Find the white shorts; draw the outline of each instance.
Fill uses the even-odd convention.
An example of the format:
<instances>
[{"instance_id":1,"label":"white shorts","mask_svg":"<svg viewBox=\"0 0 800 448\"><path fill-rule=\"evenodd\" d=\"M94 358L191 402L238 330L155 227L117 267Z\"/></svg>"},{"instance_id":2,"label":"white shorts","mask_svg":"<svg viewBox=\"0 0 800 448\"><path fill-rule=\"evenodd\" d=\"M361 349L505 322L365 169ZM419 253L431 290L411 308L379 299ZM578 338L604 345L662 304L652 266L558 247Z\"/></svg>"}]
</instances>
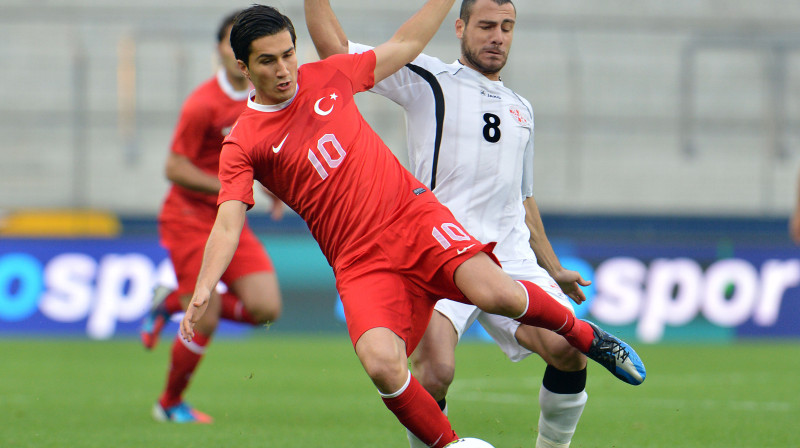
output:
<instances>
[{"instance_id":1,"label":"white shorts","mask_svg":"<svg viewBox=\"0 0 800 448\"><path fill-rule=\"evenodd\" d=\"M533 352L520 345L515 336L516 331L521 323L508 317L486 313L474 306L446 299L442 299L437 302L435 309L449 319L457 333L459 340L469 327L477 320L512 362L518 362ZM516 280L526 280L536 284L561 304L574 312L570 299L562 291L554 279L533 260L517 260L513 261L502 261L503 270Z\"/></svg>"}]
</instances>

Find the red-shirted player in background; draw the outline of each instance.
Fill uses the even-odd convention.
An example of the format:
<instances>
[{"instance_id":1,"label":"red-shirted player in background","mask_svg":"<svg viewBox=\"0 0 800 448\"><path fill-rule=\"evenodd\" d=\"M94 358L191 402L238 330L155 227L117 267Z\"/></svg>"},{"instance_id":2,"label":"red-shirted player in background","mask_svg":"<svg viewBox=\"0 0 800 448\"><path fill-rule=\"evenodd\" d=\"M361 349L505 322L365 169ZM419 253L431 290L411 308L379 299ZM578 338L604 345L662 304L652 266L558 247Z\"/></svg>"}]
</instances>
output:
<instances>
[{"instance_id":1,"label":"red-shirted player in background","mask_svg":"<svg viewBox=\"0 0 800 448\"><path fill-rule=\"evenodd\" d=\"M199 86L184 103L166 164L166 174L172 185L159 214L159 233L174 266L178 282L177 290L165 294L163 287L157 288L153 307L142 328L142 341L149 350L156 344L161 327L170 314L184 310L188 304L201 266L203 251L217 213L216 201L221 186L217 176L222 141L246 106L250 83L238 68L229 40L231 27L235 18L235 14L224 19L218 31L218 52L222 65L216 76ZM177 336L173 343L166 385L152 412L156 420L183 423L211 423L211 417L194 409L183 400L183 395L221 318L255 325L275 321L281 313L281 299L277 280L272 263L261 244L245 223L236 253L222 278L228 288L228 293L212 295L210 310L198 321L196 336L190 343ZM282 212L282 202L273 201L273 219L280 219Z\"/></svg>"},{"instance_id":2,"label":"red-shirted player in background","mask_svg":"<svg viewBox=\"0 0 800 448\"><path fill-rule=\"evenodd\" d=\"M455 0L430 0L399 29L389 41L363 54L334 56L298 69L292 21L273 8L256 4L239 14L231 32L231 44L241 69L254 84L255 92L223 146L220 162L219 210L207 244L194 295L180 326L183 337L191 341L197 334L194 328L204 315L214 288L233 257L247 209L253 206L252 182L255 178L303 217L334 271L350 334L357 356L383 398L384 403L409 430L429 446L441 448L458 438L444 413L408 370L408 358L426 329L437 298L452 297L475 304L482 310L515 318L521 322L555 331L592 359L605 364L613 362L617 370L644 379L645 367L630 346L575 316L532 282L512 280L493 260L491 243L486 246L465 232L447 208L440 204L429 190L404 169L358 112L352 95L368 89L415 58L437 30Z\"/></svg>"}]
</instances>

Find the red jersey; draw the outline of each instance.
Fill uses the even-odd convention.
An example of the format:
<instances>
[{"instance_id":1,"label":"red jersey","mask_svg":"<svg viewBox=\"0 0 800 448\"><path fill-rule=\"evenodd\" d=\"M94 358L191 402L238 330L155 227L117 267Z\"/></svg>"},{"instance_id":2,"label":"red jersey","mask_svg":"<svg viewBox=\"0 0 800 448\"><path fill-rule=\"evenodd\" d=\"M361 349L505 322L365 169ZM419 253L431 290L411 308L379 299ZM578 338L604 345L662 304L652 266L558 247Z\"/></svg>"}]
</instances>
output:
<instances>
[{"instance_id":1,"label":"red jersey","mask_svg":"<svg viewBox=\"0 0 800 448\"><path fill-rule=\"evenodd\" d=\"M233 199L253 206L252 182L256 179L279 197L304 219L331 266L346 265L351 257L358 257L358 249L380 237L382 230L405 212L417 196L426 190L400 163L363 118L355 105L353 94L371 88L374 83L375 53L370 51L362 54L337 55L318 62L301 65L298 72L297 91L292 99L278 105L266 106L248 100L248 107L224 142L221 156L219 177L222 184L218 204Z\"/></svg>"},{"instance_id":2,"label":"red jersey","mask_svg":"<svg viewBox=\"0 0 800 448\"><path fill-rule=\"evenodd\" d=\"M171 145L171 151L185 156L196 166L206 173L216 176L218 172L220 153L223 141L241 112L246 109L247 99L247 91L235 91L227 79L224 70L220 70L216 77L209 79L194 90L184 103ZM216 195L195 191L173 184L164 202L159 216L160 220L178 219L183 220L195 217L204 222L214 223L217 209Z\"/></svg>"}]
</instances>

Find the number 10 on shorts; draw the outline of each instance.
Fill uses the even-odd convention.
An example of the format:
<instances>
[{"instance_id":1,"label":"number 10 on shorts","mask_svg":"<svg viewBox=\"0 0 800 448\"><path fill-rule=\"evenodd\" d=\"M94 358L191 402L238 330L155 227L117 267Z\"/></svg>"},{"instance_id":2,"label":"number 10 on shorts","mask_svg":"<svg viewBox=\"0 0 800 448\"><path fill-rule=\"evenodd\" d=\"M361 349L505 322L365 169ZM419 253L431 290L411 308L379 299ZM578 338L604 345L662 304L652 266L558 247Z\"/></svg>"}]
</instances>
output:
<instances>
[{"instance_id":1,"label":"number 10 on shorts","mask_svg":"<svg viewBox=\"0 0 800 448\"><path fill-rule=\"evenodd\" d=\"M452 246L450 241L466 241L470 240L470 236L466 234L466 232L457 225L452 223L444 223L440 226L441 230L435 226L432 231L432 235L445 250Z\"/></svg>"}]
</instances>

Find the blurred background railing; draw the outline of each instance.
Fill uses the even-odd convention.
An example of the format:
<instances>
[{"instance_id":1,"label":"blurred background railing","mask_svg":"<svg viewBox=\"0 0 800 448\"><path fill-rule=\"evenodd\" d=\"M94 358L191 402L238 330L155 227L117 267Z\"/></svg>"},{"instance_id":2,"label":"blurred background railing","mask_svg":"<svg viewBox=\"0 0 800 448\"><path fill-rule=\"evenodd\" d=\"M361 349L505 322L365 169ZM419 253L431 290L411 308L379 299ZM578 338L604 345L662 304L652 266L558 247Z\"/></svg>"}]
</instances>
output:
<instances>
[{"instance_id":1,"label":"blurred background railing","mask_svg":"<svg viewBox=\"0 0 800 448\"><path fill-rule=\"evenodd\" d=\"M758 2L723 2L708 0L666 3L654 0L638 2L587 1L517 1L518 21L510 62L503 74L504 82L532 101L536 115L536 195L543 210L564 213L784 216L794 202L799 143L800 91L800 4L778 0ZM104 2L77 0L55 2L5 0L0 5L0 85L0 142L3 162L0 169L0 205L3 209L69 207L107 210L124 214L154 214L167 187L162 167L180 106L187 93L214 72L214 31L220 17L239 5L208 0L185 3L174 0ZM373 2L334 0L334 6L351 39L367 43L383 42L422 2ZM398 107L374 95L364 95L358 100L368 119L403 159L404 123ZM316 59L304 26L301 2L284 0L276 4L297 23L300 61ZM427 51L448 61L457 58L458 44L452 30L454 12Z\"/></svg>"}]
</instances>

